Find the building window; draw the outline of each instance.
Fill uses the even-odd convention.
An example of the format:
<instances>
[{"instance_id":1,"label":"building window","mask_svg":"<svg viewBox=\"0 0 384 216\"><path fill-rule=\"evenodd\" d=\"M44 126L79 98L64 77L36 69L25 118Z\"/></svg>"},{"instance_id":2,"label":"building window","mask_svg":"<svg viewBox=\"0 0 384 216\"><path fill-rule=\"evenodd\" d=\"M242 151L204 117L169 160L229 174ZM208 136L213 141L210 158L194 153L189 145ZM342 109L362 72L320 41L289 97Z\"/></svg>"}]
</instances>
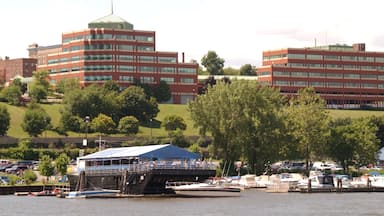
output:
<instances>
[{"instance_id":1,"label":"building window","mask_svg":"<svg viewBox=\"0 0 384 216\"><path fill-rule=\"evenodd\" d=\"M325 73L321 73L311 72L310 74L309 72L309 77L314 78L322 78L326 77L326 74Z\"/></svg>"},{"instance_id":2,"label":"building window","mask_svg":"<svg viewBox=\"0 0 384 216\"><path fill-rule=\"evenodd\" d=\"M131 55L119 55L119 60L124 61L133 61L134 59L135 58Z\"/></svg>"},{"instance_id":3,"label":"building window","mask_svg":"<svg viewBox=\"0 0 384 216\"><path fill-rule=\"evenodd\" d=\"M154 77L140 77L140 82L143 83L153 83L154 81Z\"/></svg>"},{"instance_id":4,"label":"building window","mask_svg":"<svg viewBox=\"0 0 384 216\"><path fill-rule=\"evenodd\" d=\"M161 71L160 69L161 73L174 73L175 72L175 68L173 67L161 67Z\"/></svg>"},{"instance_id":5,"label":"building window","mask_svg":"<svg viewBox=\"0 0 384 216\"><path fill-rule=\"evenodd\" d=\"M284 77L289 77L290 76L290 72L282 71L273 71L273 75L275 76Z\"/></svg>"},{"instance_id":6,"label":"building window","mask_svg":"<svg viewBox=\"0 0 384 216\"><path fill-rule=\"evenodd\" d=\"M361 75L361 79L365 79L376 80L377 79L377 75L371 74L361 74L360 77Z\"/></svg>"},{"instance_id":7,"label":"building window","mask_svg":"<svg viewBox=\"0 0 384 216\"><path fill-rule=\"evenodd\" d=\"M198 71L194 68L178 68L179 73L186 74L196 74L197 72Z\"/></svg>"},{"instance_id":8,"label":"building window","mask_svg":"<svg viewBox=\"0 0 384 216\"><path fill-rule=\"evenodd\" d=\"M161 77L160 79L161 81L165 81L166 83L170 84L174 83L174 78L172 77Z\"/></svg>"},{"instance_id":9,"label":"building window","mask_svg":"<svg viewBox=\"0 0 384 216\"><path fill-rule=\"evenodd\" d=\"M158 62L171 63L176 63L176 58L174 57L158 57Z\"/></svg>"},{"instance_id":10,"label":"building window","mask_svg":"<svg viewBox=\"0 0 384 216\"><path fill-rule=\"evenodd\" d=\"M124 81L133 82L134 81L133 76L119 76L119 80Z\"/></svg>"},{"instance_id":11,"label":"building window","mask_svg":"<svg viewBox=\"0 0 384 216\"><path fill-rule=\"evenodd\" d=\"M342 78L343 76L343 74L337 73L327 73L327 78Z\"/></svg>"},{"instance_id":12,"label":"building window","mask_svg":"<svg viewBox=\"0 0 384 216\"><path fill-rule=\"evenodd\" d=\"M137 46L137 50L140 51L154 51L153 47L151 46Z\"/></svg>"},{"instance_id":13,"label":"building window","mask_svg":"<svg viewBox=\"0 0 384 216\"><path fill-rule=\"evenodd\" d=\"M344 83L344 87L347 88L359 88L360 86L360 84L358 83Z\"/></svg>"},{"instance_id":14,"label":"building window","mask_svg":"<svg viewBox=\"0 0 384 216\"><path fill-rule=\"evenodd\" d=\"M119 50L132 51L134 50L134 46L132 45L118 45L118 48Z\"/></svg>"},{"instance_id":15,"label":"building window","mask_svg":"<svg viewBox=\"0 0 384 216\"><path fill-rule=\"evenodd\" d=\"M139 56L139 61L142 62L154 62L154 57L152 56Z\"/></svg>"},{"instance_id":16,"label":"building window","mask_svg":"<svg viewBox=\"0 0 384 216\"><path fill-rule=\"evenodd\" d=\"M344 79L360 79L360 75L358 74L344 74Z\"/></svg>"},{"instance_id":17,"label":"building window","mask_svg":"<svg viewBox=\"0 0 384 216\"><path fill-rule=\"evenodd\" d=\"M290 53L286 56L288 56L288 59L305 59L306 58L305 54L294 54Z\"/></svg>"},{"instance_id":18,"label":"building window","mask_svg":"<svg viewBox=\"0 0 384 216\"><path fill-rule=\"evenodd\" d=\"M343 87L343 84L338 82L330 82L326 85L328 85L328 87L335 87L339 88Z\"/></svg>"},{"instance_id":19,"label":"building window","mask_svg":"<svg viewBox=\"0 0 384 216\"><path fill-rule=\"evenodd\" d=\"M274 85L277 86L290 86L290 82L289 81L285 81L278 80L274 81Z\"/></svg>"},{"instance_id":20,"label":"building window","mask_svg":"<svg viewBox=\"0 0 384 216\"><path fill-rule=\"evenodd\" d=\"M309 54L305 57L309 60L322 60L323 58L323 56L321 55Z\"/></svg>"},{"instance_id":21,"label":"building window","mask_svg":"<svg viewBox=\"0 0 384 216\"><path fill-rule=\"evenodd\" d=\"M134 72L135 70L135 66L120 65L119 64L118 69L121 71L127 71Z\"/></svg>"},{"instance_id":22,"label":"building window","mask_svg":"<svg viewBox=\"0 0 384 216\"><path fill-rule=\"evenodd\" d=\"M294 81L293 84L295 86L303 87L308 85L309 84L305 81Z\"/></svg>"},{"instance_id":23,"label":"building window","mask_svg":"<svg viewBox=\"0 0 384 216\"><path fill-rule=\"evenodd\" d=\"M73 56L72 58L71 56L71 61L80 61L80 56Z\"/></svg>"},{"instance_id":24,"label":"building window","mask_svg":"<svg viewBox=\"0 0 384 216\"><path fill-rule=\"evenodd\" d=\"M377 88L377 85L372 83L363 83L362 86L362 88Z\"/></svg>"},{"instance_id":25,"label":"building window","mask_svg":"<svg viewBox=\"0 0 384 216\"><path fill-rule=\"evenodd\" d=\"M291 77L306 77L309 75L305 72L291 72Z\"/></svg>"},{"instance_id":26,"label":"building window","mask_svg":"<svg viewBox=\"0 0 384 216\"><path fill-rule=\"evenodd\" d=\"M315 87L324 87L324 83L322 82L310 82L309 85Z\"/></svg>"},{"instance_id":27,"label":"building window","mask_svg":"<svg viewBox=\"0 0 384 216\"><path fill-rule=\"evenodd\" d=\"M329 60L338 60L341 58L338 56L330 55L326 55L325 54L324 59Z\"/></svg>"},{"instance_id":28,"label":"building window","mask_svg":"<svg viewBox=\"0 0 384 216\"><path fill-rule=\"evenodd\" d=\"M140 66L139 68L139 72L155 72L155 68L154 67L146 66Z\"/></svg>"},{"instance_id":29,"label":"building window","mask_svg":"<svg viewBox=\"0 0 384 216\"><path fill-rule=\"evenodd\" d=\"M194 79L192 78L181 78L180 81L181 83L186 84L194 84Z\"/></svg>"},{"instance_id":30,"label":"building window","mask_svg":"<svg viewBox=\"0 0 384 216\"><path fill-rule=\"evenodd\" d=\"M119 35L115 35L115 38L119 40L133 40L134 38L134 36L132 35L121 35L117 34Z\"/></svg>"}]
</instances>

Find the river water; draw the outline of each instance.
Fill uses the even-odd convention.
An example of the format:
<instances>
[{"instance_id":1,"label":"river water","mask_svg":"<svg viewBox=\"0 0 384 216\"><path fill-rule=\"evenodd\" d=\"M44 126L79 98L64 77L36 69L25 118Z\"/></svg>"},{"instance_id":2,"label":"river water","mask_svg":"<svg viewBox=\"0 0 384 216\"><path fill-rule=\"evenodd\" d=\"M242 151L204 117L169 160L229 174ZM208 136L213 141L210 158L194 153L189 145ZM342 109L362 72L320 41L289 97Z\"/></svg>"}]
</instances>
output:
<instances>
[{"instance_id":1,"label":"river water","mask_svg":"<svg viewBox=\"0 0 384 216\"><path fill-rule=\"evenodd\" d=\"M267 193L262 190L247 190L242 193L240 197L218 198L195 198L159 197L153 198L143 197L139 198L101 199L63 199L54 197L12 196L14 195L0 196L0 216L41 216L45 215L54 216L124 216L185 216L196 215L219 216L227 215L250 216L259 215L268 216L272 215L297 216L312 215L310 216L354 215L375 216L384 215L383 201L384 199L384 193L322 193L312 194L290 193Z\"/></svg>"}]
</instances>

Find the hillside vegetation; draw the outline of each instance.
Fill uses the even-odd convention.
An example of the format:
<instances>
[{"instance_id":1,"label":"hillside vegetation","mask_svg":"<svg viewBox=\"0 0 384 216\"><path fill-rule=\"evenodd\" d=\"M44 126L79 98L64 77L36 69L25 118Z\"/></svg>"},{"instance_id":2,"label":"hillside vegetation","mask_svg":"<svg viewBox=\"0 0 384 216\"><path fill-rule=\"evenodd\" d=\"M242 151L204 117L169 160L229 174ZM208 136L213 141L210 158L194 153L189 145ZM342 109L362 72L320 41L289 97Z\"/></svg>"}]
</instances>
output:
<instances>
[{"instance_id":1,"label":"hillside vegetation","mask_svg":"<svg viewBox=\"0 0 384 216\"><path fill-rule=\"evenodd\" d=\"M160 104L159 107L160 111L158 115L152 123L152 135L155 137L166 137L167 133L164 128L160 127L161 121L168 115L174 114L183 117L185 121L188 126L184 134L188 136L198 135L198 129L193 127L193 121L191 120L189 112L187 110L187 105L164 104ZM26 108L22 107L12 106L5 103L0 103L6 105L11 116L11 124L7 134L8 136L20 138L24 138L28 137L28 134L22 130L21 126ZM329 110L329 113L332 118L342 118L349 117L353 118L366 117L374 115L376 116L380 116L384 115L384 111L376 111L354 110ZM42 106L47 112L50 116L53 127L58 126L60 120L61 114L62 104L42 104ZM151 132L149 121L148 124L140 127L139 136L150 136ZM59 135L52 131L46 131L40 136L47 137L58 137ZM81 134L73 133L69 133L69 136L81 136Z\"/></svg>"}]
</instances>

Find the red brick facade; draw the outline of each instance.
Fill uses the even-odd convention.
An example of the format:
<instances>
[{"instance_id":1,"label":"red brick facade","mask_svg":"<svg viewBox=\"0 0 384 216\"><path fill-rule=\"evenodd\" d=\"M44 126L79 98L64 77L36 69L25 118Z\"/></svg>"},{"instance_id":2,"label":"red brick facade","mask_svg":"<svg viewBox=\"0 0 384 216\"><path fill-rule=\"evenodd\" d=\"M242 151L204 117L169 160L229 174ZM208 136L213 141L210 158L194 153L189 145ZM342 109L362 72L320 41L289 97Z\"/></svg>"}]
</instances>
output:
<instances>
[{"instance_id":1,"label":"red brick facade","mask_svg":"<svg viewBox=\"0 0 384 216\"><path fill-rule=\"evenodd\" d=\"M369 52L365 51L365 44L354 44L353 46L341 45L333 45L320 47L304 48L290 48L263 52L263 61L262 66L257 69L258 80L271 86L279 88L281 93L290 96L295 96L299 89L311 86L324 98L330 108L359 108L363 106L378 107L384 107L384 52Z\"/></svg>"},{"instance_id":2,"label":"red brick facade","mask_svg":"<svg viewBox=\"0 0 384 216\"><path fill-rule=\"evenodd\" d=\"M9 82L9 81L17 76L26 77L31 77L33 72L36 71L36 63L37 63L36 59L32 58L27 58L9 59L7 56L5 60L0 60L0 78L1 82Z\"/></svg>"}]
</instances>

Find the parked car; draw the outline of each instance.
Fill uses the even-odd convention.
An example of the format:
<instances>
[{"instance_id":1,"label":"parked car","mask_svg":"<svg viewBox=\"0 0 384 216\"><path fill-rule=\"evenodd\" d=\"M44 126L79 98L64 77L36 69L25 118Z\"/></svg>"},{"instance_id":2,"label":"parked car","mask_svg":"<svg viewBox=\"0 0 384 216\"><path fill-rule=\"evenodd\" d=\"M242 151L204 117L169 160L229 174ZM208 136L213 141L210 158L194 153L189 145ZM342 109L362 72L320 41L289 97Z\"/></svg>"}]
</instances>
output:
<instances>
[{"instance_id":1,"label":"parked car","mask_svg":"<svg viewBox=\"0 0 384 216\"><path fill-rule=\"evenodd\" d=\"M29 168L25 165L18 165L16 164L11 167L6 169L5 171L6 173L19 175L21 171L23 171Z\"/></svg>"},{"instance_id":2,"label":"parked car","mask_svg":"<svg viewBox=\"0 0 384 216\"><path fill-rule=\"evenodd\" d=\"M0 185L8 185L10 181L8 177L9 176L0 176Z\"/></svg>"},{"instance_id":3,"label":"parked car","mask_svg":"<svg viewBox=\"0 0 384 216\"><path fill-rule=\"evenodd\" d=\"M6 169L11 167L15 164L3 164L1 165L0 166L0 172L6 172Z\"/></svg>"}]
</instances>

